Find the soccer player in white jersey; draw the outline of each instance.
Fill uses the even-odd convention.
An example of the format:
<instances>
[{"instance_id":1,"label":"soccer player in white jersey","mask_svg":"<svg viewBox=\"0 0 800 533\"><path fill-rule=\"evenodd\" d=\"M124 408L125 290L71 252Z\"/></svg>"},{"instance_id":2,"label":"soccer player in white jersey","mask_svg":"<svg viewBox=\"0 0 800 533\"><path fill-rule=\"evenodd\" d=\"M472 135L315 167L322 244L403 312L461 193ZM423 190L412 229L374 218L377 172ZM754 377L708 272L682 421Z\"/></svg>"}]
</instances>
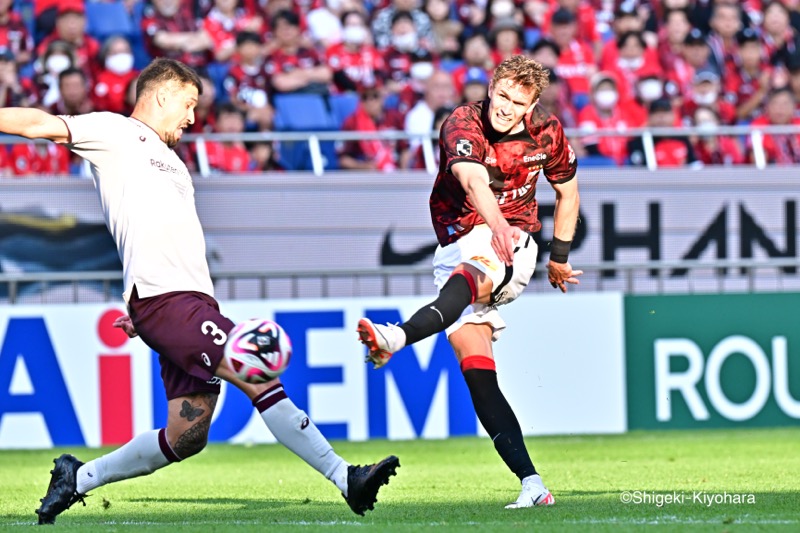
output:
<instances>
[{"instance_id":1,"label":"soccer player in white jersey","mask_svg":"<svg viewBox=\"0 0 800 533\"><path fill-rule=\"evenodd\" d=\"M194 118L193 112L203 85L194 71L178 61L159 57L143 70L137 82L135 107L130 117L106 112L75 116L54 116L35 108L0 108L0 132L62 143L89 162L108 228L116 242L124 270L124 297L130 314L114 323L130 336L138 335L160 355L161 372L168 398L167 427L142 433L117 450L85 463L68 454L57 457L48 489L37 512L40 525L54 523L56 516L84 497L89 491L106 484L148 474L198 453L205 447L222 378L246 393L276 439L336 485L353 511L361 515L373 508L379 488L394 474L400 462L393 455L373 465L353 466L337 455L310 418L288 398L278 378L264 384L249 384L237 379L222 355L225 341L234 324L219 312L206 260L204 238L195 207L193 183L184 163L172 150Z\"/></svg>"}]
</instances>

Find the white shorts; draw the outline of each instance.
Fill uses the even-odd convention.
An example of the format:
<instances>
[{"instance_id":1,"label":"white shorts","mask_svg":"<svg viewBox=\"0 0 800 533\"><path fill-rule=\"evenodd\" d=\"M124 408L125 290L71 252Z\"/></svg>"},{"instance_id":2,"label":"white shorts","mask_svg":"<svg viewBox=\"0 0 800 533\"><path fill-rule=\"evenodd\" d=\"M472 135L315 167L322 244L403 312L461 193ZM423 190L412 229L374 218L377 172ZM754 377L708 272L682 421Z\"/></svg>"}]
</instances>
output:
<instances>
[{"instance_id":1,"label":"white shorts","mask_svg":"<svg viewBox=\"0 0 800 533\"><path fill-rule=\"evenodd\" d=\"M448 337L465 323L489 324L493 331L493 340L497 340L506 325L496 307L512 302L519 296L530 281L535 269L538 248L531 235L523 231L516 245L512 267L506 267L499 259L491 245L492 232L487 225L479 225L459 240L444 247L438 246L433 259L435 284L440 291L457 266L463 263L469 264L487 275L492 280L492 302L488 305L477 303L472 304L467 307L456 322L446 329Z\"/></svg>"}]
</instances>

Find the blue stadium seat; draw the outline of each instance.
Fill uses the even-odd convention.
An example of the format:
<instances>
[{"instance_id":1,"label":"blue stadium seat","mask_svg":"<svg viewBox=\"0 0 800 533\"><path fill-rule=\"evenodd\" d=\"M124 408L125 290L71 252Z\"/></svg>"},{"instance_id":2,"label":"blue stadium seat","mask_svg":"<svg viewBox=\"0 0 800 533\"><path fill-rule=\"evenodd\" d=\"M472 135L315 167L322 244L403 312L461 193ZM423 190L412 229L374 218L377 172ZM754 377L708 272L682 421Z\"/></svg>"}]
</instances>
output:
<instances>
[{"instance_id":1,"label":"blue stadium seat","mask_svg":"<svg viewBox=\"0 0 800 533\"><path fill-rule=\"evenodd\" d=\"M85 3L87 27L87 33L93 36L102 42L109 36L119 34L129 38L137 32L138 28L136 28L123 2L119 1L107 2L94 2L90 1Z\"/></svg>"},{"instance_id":2,"label":"blue stadium seat","mask_svg":"<svg viewBox=\"0 0 800 533\"><path fill-rule=\"evenodd\" d=\"M306 141L294 141L290 142L282 141L278 148L278 153L279 161L286 170L295 171L309 171L313 170L311 161L309 145ZM338 157L336 153L335 144L333 141L321 141L320 148L322 153L324 169L326 171L334 170L338 169Z\"/></svg>"},{"instance_id":3,"label":"blue stadium seat","mask_svg":"<svg viewBox=\"0 0 800 533\"><path fill-rule=\"evenodd\" d=\"M230 97L224 85L224 82L231 68L231 63L227 62L213 62L208 64L207 69L208 76L214 84L216 91L215 104L222 104L230 101Z\"/></svg>"},{"instance_id":4,"label":"blue stadium seat","mask_svg":"<svg viewBox=\"0 0 800 533\"><path fill-rule=\"evenodd\" d=\"M585 168L594 167L613 167L618 166L615 161L611 158L605 156L599 155L585 155L580 157L578 161L579 167Z\"/></svg>"},{"instance_id":5,"label":"blue stadium seat","mask_svg":"<svg viewBox=\"0 0 800 533\"><path fill-rule=\"evenodd\" d=\"M274 125L276 131L332 131L337 129L335 121L328 108L328 104L323 96L318 94L296 93L289 94L275 94L274 99L275 114Z\"/></svg>"},{"instance_id":6,"label":"blue stadium seat","mask_svg":"<svg viewBox=\"0 0 800 533\"><path fill-rule=\"evenodd\" d=\"M354 93L344 93L342 94L332 95L329 100L333 117L336 124L337 129L341 128L346 118L354 113L359 103L359 96Z\"/></svg>"},{"instance_id":7,"label":"blue stadium seat","mask_svg":"<svg viewBox=\"0 0 800 533\"><path fill-rule=\"evenodd\" d=\"M144 14L145 0L138 0L133 6L131 11L132 33L129 37L130 42L134 56L134 68L140 70L147 66L152 59L147 50L144 43L144 36L141 29L141 24Z\"/></svg>"}]
</instances>

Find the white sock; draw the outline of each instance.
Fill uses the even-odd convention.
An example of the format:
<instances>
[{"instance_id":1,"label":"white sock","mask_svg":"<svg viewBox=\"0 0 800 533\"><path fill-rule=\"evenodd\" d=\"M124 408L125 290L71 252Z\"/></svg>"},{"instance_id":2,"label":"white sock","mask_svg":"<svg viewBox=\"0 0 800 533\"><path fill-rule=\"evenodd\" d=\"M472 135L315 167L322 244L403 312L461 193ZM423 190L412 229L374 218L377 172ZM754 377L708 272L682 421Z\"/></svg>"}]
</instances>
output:
<instances>
[{"instance_id":1,"label":"white sock","mask_svg":"<svg viewBox=\"0 0 800 533\"><path fill-rule=\"evenodd\" d=\"M88 462L79 468L77 475L77 493L83 494L100 486L117 481L149 474L173 462L166 457L159 442L159 433L164 430L153 430L138 435L121 447L110 453Z\"/></svg>"},{"instance_id":2,"label":"white sock","mask_svg":"<svg viewBox=\"0 0 800 533\"><path fill-rule=\"evenodd\" d=\"M268 428L278 441L335 484L343 494L347 497L347 467L350 465L334 452L332 447L304 411L298 409L282 390L273 389L264 395L279 396L283 398L263 409L264 404L258 406L261 416ZM258 397L253 404L260 403Z\"/></svg>"},{"instance_id":3,"label":"white sock","mask_svg":"<svg viewBox=\"0 0 800 533\"><path fill-rule=\"evenodd\" d=\"M524 485L528 483L531 483L543 489L545 489L541 477L537 474L523 478L522 483Z\"/></svg>"}]
</instances>

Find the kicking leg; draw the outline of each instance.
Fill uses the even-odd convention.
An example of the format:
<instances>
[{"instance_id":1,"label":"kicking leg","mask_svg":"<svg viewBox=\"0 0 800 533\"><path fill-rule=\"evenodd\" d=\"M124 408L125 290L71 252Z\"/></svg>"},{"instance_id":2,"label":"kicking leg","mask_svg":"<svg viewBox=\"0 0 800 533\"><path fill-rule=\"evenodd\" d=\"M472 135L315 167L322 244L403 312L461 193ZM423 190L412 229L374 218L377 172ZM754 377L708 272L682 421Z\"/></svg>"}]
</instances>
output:
<instances>
[{"instance_id":1,"label":"kicking leg","mask_svg":"<svg viewBox=\"0 0 800 533\"><path fill-rule=\"evenodd\" d=\"M374 368L380 368L388 362L392 354L407 346L445 330L457 321L466 307L473 303L488 303L491 295L492 282L486 275L471 265L461 264L454 271L439 293L437 299L420 308L405 322L399 326L375 324L367 318L360 319L357 329L360 341L368 348L367 360L373 362Z\"/></svg>"},{"instance_id":2,"label":"kicking leg","mask_svg":"<svg viewBox=\"0 0 800 533\"><path fill-rule=\"evenodd\" d=\"M518 420L498 385L495 363L492 354L492 328L484 324L465 324L450 335L449 339L457 355L464 377L469 389L477 416L492 440L498 453L509 468L522 481L523 489L517 501L509 505L508 508L525 507L536 505L548 505L554 502L552 495L543 485L526 448Z\"/></svg>"},{"instance_id":3,"label":"kicking leg","mask_svg":"<svg viewBox=\"0 0 800 533\"><path fill-rule=\"evenodd\" d=\"M149 431L138 435L118 449L84 464L71 455L65 454L56 459L47 493L41 501L42 505L37 511L40 524L53 524L56 516L78 501L82 501L87 492L106 484L149 474L172 463L185 459L201 451L206 445L211 419L219 395L212 393L203 393L175 398L169 401L167 428Z\"/></svg>"},{"instance_id":4,"label":"kicking leg","mask_svg":"<svg viewBox=\"0 0 800 533\"><path fill-rule=\"evenodd\" d=\"M366 510L372 510L381 486L388 483L390 476L395 475L399 460L393 455L376 464L363 466L353 466L336 454L332 447L305 412L295 406L284 391L283 386L277 379L265 384L249 384L237 379L224 360L217 369L217 375L241 389L251 400L270 431L277 440L336 485L353 511L362 516Z\"/></svg>"}]
</instances>

